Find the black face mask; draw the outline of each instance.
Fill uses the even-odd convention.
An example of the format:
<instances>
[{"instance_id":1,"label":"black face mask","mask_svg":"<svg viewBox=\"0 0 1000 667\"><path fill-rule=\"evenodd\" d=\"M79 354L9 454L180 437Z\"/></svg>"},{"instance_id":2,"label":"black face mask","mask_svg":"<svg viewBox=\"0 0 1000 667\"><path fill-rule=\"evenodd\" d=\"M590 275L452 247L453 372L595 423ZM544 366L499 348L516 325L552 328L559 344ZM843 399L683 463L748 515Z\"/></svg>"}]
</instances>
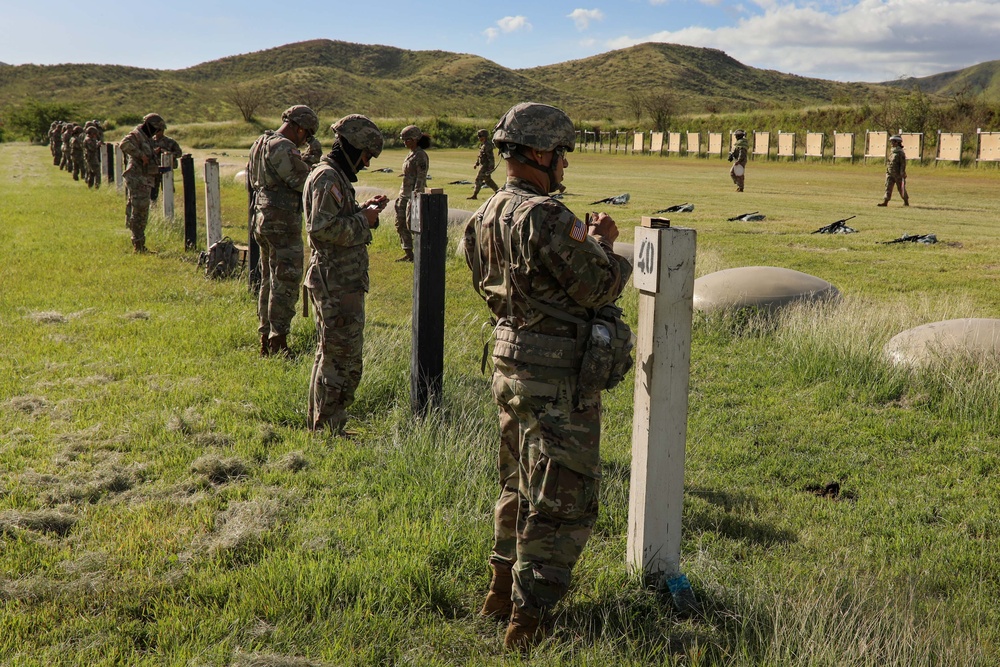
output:
<instances>
[{"instance_id":1,"label":"black face mask","mask_svg":"<svg viewBox=\"0 0 1000 667\"><path fill-rule=\"evenodd\" d=\"M156 130L147 122L141 126L141 131L149 137L151 137L155 134Z\"/></svg>"},{"instance_id":2,"label":"black face mask","mask_svg":"<svg viewBox=\"0 0 1000 667\"><path fill-rule=\"evenodd\" d=\"M362 150L355 147L342 137L338 137L334 143L331 151L327 157L337 163L342 169L352 183L357 181L356 173L364 167L361 162Z\"/></svg>"}]
</instances>

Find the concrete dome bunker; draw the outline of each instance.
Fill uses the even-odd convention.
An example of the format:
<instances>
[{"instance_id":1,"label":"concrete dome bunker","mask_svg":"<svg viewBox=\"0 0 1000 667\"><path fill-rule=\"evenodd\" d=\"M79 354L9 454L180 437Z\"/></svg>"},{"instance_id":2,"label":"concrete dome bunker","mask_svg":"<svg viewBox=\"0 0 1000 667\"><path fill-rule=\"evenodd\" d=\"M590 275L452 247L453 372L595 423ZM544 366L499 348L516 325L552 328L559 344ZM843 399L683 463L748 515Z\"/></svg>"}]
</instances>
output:
<instances>
[{"instance_id":1,"label":"concrete dome bunker","mask_svg":"<svg viewBox=\"0 0 1000 667\"><path fill-rule=\"evenodd\" d=\"M960 318L929 323L906 330L891 338L882 349L889 360L896 364L917 367L929 365L935 362L966 358L973 360L1000 359L1000 319L976 318Z\"/></svg>"},{"instance_id":2,"label":"concrete dome bunker","mask_svg":"<svg viewBox=\"0 0 1000 667\"><path fill-rule=\"evenodd\" d=\"M765 310L775 310L793 303L835 299L841 294L838 289L826 280L792 269L767 266L749 266L722 270L695 279L693 297L694 309L706 313L733 309L754 308Z\"/></svg>"}]
</instances>

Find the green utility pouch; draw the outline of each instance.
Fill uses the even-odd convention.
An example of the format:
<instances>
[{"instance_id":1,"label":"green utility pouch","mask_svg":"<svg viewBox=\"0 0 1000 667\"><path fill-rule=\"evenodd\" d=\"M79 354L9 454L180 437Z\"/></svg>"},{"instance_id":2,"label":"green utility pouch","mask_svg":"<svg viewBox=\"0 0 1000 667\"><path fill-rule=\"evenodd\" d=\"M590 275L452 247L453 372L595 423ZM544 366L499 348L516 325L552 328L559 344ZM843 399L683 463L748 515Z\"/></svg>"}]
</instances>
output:
<instances>
[{"instance_id":1,"label":"green utility pouch","mask_svg":"<svg viewBox=\"0 0 1000 667\"><path fill-rule=\"evenodd\" d=\"M634 336L630 328L622 318L622 310L613 303L600 308L591 324L590 335L583 355L578 382L578 391L581 396L594 394L604 390L609 390L620 384L633 365Z\"/></svg>"},{"instance_id":2,"label":"green utility pouch","mask_svg":"<svg viewBox=\"0 0 1000 667\"><path fill-rule=\"evenodd\" d=\"M511 359L518 362L556 368L575 368L580 360L575 339L516 330L508 326L501 325L496 328L495 335L494 356Z\"/></svg>"}]
</instances>

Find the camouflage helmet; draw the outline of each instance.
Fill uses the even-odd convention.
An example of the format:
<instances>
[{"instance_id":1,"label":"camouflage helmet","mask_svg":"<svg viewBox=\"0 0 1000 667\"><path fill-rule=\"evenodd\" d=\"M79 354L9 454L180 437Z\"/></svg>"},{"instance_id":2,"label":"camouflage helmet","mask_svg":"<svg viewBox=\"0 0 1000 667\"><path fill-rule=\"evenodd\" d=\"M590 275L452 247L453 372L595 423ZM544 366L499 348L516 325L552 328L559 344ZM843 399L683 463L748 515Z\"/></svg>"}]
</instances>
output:
<instances>
[{"instance_id":1,"label":"camouflage helmet","mask_svg":"<svg viewBox=\"0 0 1000 667\"><path fill-rule=\"evenodd\" d=\"M551 151L563 146L567 151L574 151L576 133L573 123L565 113L556 107L538 103L527 102L515 105L507 111L494 128L493 141L499 148L506 143L529 147L541 151Z\"/></svg>"},{"instance_id":2,"label":"camouflage helmet","mask_svg":"<svg viewBox=\"0 0 1000 667\"><path fill-rule=\"evenodd\" d=\"M85 127L85 131L87 135L99 136L98 128L94 125L89 125L91 126Z\"/></svg>"},{"instance_id":3,"label":"camouflage helmet","mask_svg":"<svg viewBox=\"0 0 1000 667\"><path fill-rule=\"evenodd\" d=\"M143 123L148 125L155 131L160 131L165 130L167 126L163 118L159 115L155 113L149 113L143 117Z\"/></svg>"},{"instance_id":4,"label":"camouflage helmet","mask_svg":"<svg viewBox=\"0 0 1000 667\"><path fill-rule=\"evenodd\" d=\"M477 132L477 137L480 138L488 138L489 134L488 130L484 129L479 129Z\"/></svg>"},{"instance_id":5,"label":"camouflage helmet","mask_svg":"<svg viewBox=\"0 0 1000 667\"><path fill-rule=\"evenodd\" d=\"M735 130L734 134L739 140L739 138L743 138L747 135L745 131L741 129L736 129L738 130Z\"/></svg>"},{"instance_id":6,"label":"camouflage helmet","mask_svg":"<svg viewBox=\"0 0 1000 667\"><path fill-rule=\"evenodd\" d=\"M405 141L411 139L418 140L424 135L420 128L414 125L408 125L401 130L400 135L401 140Z\"/></svg>"},{"instance_id":7,"label":"camouflage helmet","mask_svg":"<svg viewBox=\"0 0 1000 667\"><path fill-rule=\"evenodd\" d=\"M317 114L309 107L305 105L294 105L283 112L281 118L282 122L292 122L308 132L315 134L319 126L319 120Z\"/></svg>"},{"instance_id":8,"label":"camouflage helmet","mask_svg":"<svg viewBox=\"0 0 1000 667\"><path fill-rule=\"evenodd\" d=\"M902 144L903 141L901 136L899 135L892 135L889 139L890 143L898 143Z\"/></svg>"},{"instance_id":9,"label":"camouflage helmet","mask_svg":"<svg viewBox=\"0 0 1000 667\"><path fill-rule=\"evenodd\" d=\"M378 157L382 150L384 142L383 136L376 124L364 115L356 114L351 114L333 123L330 128L335 134L344 139L354 147L362 150L366 150L374 157Z\"/></svg>"}]
</instances>

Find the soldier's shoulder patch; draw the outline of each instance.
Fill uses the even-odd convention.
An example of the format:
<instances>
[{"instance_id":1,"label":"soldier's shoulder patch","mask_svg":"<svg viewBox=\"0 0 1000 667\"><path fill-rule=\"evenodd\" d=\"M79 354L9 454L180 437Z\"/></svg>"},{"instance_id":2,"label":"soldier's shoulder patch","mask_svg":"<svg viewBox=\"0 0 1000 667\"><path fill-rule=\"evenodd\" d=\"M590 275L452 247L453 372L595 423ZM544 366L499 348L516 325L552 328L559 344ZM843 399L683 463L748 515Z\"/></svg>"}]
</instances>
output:
<instances>
[{"instance_id":1,"label":"soldier's shoulder patch","mask_svg":"<svg viewBox=\"0 0 1000 667\"><path fill-rule=\"evenodd\" d=\"M584 221L583 221L575 217L569 234L571 238L578 242L582 242L585 241L587 234L587 227Z\"/></svg>"},{"instance_id":2,"label":"soldier's shoulder patch","mask_svg":"<svg viewBox=\"0 0 1000 667\"><path fill-rule=\"evenodd\" d=\"M331 183L329 190L331 194L335 199L337 201L338 205L342 204L343 199L343 195L336 183Z\"/></svg>"}]
</instances>

